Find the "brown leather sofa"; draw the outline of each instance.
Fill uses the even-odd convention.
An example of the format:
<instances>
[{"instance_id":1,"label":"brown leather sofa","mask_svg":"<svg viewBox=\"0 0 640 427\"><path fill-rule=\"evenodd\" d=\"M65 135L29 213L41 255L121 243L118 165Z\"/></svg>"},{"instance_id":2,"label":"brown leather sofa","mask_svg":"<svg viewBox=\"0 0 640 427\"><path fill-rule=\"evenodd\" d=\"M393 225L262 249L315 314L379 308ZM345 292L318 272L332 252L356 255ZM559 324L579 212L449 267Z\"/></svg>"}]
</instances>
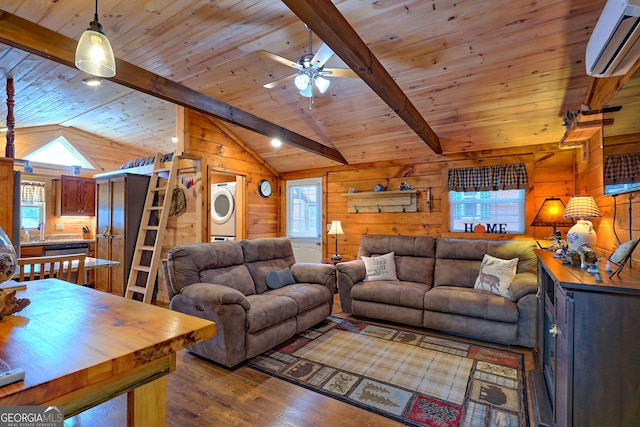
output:
<instances>
[{"instance_id":1,"label":"brown leather sofa","mask_svg":"<svg viewBox=\"0 0 640 427\"><path fill-rule=\"evenodd\" d=\"M263 238L238 241L230 241L182 245L171 249L164 267L171 309L213 321L218 326L215 337L189 347L189 351L228 367L234 366L246 359L259 355L323 320L331 314L335 289L335 269L333 265L302 263L296 264L290 242L287 238ZM279 271L289 268L296 283L271 290L267 285L267 275L273 271Z\"/></svg>"},{"instance_id":2,"label":"brown leather sofa","mask_svg":"<svg viewBox=\"0 0 640 427\"><path fill-rule=\"evenodd\" d=\"M343 311L360 316L433 329L445 332L491 341L533 348L536 344L537 282L537 260L534 252L535 244L532 240L510 240L504 241L459 239L445 238L438 240L428 237L366 235L361 238L357 260L337 264L340 300ZM473 288L485 253L501 259L519 258L516 274L511 285L511 297L506 298L487 291ZM365 281L365 266L360 257L381 255L394 251L398 281Z\"/></svg>"}]
</instances>

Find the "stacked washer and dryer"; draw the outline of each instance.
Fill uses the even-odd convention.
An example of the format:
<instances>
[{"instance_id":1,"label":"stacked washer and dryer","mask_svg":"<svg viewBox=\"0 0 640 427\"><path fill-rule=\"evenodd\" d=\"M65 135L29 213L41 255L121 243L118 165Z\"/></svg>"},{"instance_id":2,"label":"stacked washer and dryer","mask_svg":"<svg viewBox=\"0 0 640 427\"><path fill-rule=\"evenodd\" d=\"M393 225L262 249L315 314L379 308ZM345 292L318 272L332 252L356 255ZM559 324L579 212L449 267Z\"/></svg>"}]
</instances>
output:
<instances>
[{"instance_id":1,"label":"stacked washer and dryer","mask_svg":"<svg viewBox=\"0 0 640 427\"><path fill-rule=\"evenodd\" d=\"M236 236L236 211L235 200L236 182L224 182L211 185L211 215L210 230L212 242L230 240L235 240Z\"/></svg>"}]
</instances>

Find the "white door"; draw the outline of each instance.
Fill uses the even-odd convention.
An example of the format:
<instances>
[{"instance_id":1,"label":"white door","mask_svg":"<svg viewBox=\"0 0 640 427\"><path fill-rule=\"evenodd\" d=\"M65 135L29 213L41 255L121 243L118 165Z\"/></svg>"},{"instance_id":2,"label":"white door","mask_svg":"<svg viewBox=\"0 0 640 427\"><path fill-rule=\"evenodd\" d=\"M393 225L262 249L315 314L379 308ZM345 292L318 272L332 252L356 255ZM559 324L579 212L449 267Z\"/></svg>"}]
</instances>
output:
<instances>
[{"instance_id":1,"label":"white door","mask_svg":"<svg viewBox=\"0 0 640 427\"><path fill-rule=\"evenodd\" d=\"M295 258L297 262L311 262L320 263L322 259L322 213L321 192L322 182L320 177L297 180L290 180L286 182L286 234L291 240Z\"/></svg>"}]
</instances>

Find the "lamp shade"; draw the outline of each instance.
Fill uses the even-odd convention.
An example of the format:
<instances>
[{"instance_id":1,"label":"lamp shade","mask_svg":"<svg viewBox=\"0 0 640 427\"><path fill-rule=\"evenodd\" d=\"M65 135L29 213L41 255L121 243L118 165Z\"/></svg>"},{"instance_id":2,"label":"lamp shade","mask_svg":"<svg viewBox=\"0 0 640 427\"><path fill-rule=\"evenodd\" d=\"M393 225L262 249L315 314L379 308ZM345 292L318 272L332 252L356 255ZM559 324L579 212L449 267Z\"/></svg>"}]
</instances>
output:
<instances>
[{"instance_id":1,"label":"lamp shade","mask_svg":"<svg viewBox=\"0 0 640 427\"><path fill-rule=\"evenodd\" d=\"M546 198L537 213L531 225L532 226L563 227L561 226L571 227L574 223L572 219L566 218L563 215L565 211L565 206L561 199L553 197L549 198Z\"/></svg>"},{"instance_id":2,"label":"lamp shade","mask_svg":"<svg viewBox=\"0 0 640 427\"><path fill-rule=\"evenodd\" d=\"M339 221L332 221L330 229L327 234L334 235L342 235L345 233L344 232L341 225L341 221L337 220Z\"/></svg>"},{"instance_id":3,"label":"lamp shade","mask_svg":"<svg viewBox=\"0 0 640 427\"><path fill-rule=\"evenodd\" d=\"M92 75L100 77L113 77L116 73L115 58L109 40L102 32L93 29L89 29L84 32L79 41L76 49L75 60L75 64L78 69Z\"/></svg>"},{"instance_id":4,"label":"lamp shade","mask_svg":"<svg viewBox=\"0 0 640 427\"><path fill-rule=\"evenodd\" d=\"M592 196L573 196L570 200L563 216L566 218L581 218L567 233L567 242L570 251L578 251L585 246L594 249L597 241L597 236L595 231L591 222L582 218L597 218L601 216L598 208Z\"/></svg>"},{"instance_id":5,"label":"lamp shade","mask_svg":"<svg viewBox=\"0 0 640 427\"><path fill-rule=\"evenodd\" d=\"M305 90L309 85L310 79L308 75L306 74L300 74L295 77L294 82L296 87L301 91Z\"/></svg>"},{"instance_id":6,"label":"lamp shade","mask_svg":"<svg viewBox=\"0 0 640 427\"><path fill-rule=\"evenodd\" d=\"M330 81L327 79L320 76L319 76L314 79L314 81L316 86L319 90L321 94L324 94L330 85Z\"/></svg>"},{"instance_id":7,"label":"lamp shade","mask_svg":"<svg viewBox=\"0 0 640 427\"><path fill-rule=\"evenodd\" d=\"M573 196L569 201L563 216L566 218L596 218L601 216L598 208L593 197L591 196Z\"/></svg>"}]
</instances>

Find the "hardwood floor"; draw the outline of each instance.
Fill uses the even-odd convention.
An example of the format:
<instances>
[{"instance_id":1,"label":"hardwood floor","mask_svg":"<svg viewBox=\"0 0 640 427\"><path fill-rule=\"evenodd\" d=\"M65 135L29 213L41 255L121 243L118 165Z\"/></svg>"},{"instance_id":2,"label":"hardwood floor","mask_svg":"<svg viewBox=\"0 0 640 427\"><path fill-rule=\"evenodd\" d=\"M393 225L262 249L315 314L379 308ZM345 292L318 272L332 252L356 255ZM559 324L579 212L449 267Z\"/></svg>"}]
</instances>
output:
<instances>
[{"instance_id":1,"label":"hardwood floor","mask_svg":"<svg viewBox=\"0 0 640 427\"><path fill-rule=\"evenodd\" d=\"M167 426L178 427L238 426L319 427L333 426L350 427L375 426L399 426L403 425L386 418L266 375L242 366L232 369L227 369L182 350L177 355L177 370L167 377ZM65 421L65 427L113 427L126 426L126 396L121 396ZM534 368L532 352L526 349L492 345L482 341L482 345L509 350L524 354L526 371ZM333 314L342 317L351 316L342 312L336 295ZM529 425L533 426L531 406L529 401ZM531 393L527 383L527 395L530 400ZM402 325L403 329L421 331ZM459 339L470 342L475 341Z\"/></svg>"}]
</instances>

